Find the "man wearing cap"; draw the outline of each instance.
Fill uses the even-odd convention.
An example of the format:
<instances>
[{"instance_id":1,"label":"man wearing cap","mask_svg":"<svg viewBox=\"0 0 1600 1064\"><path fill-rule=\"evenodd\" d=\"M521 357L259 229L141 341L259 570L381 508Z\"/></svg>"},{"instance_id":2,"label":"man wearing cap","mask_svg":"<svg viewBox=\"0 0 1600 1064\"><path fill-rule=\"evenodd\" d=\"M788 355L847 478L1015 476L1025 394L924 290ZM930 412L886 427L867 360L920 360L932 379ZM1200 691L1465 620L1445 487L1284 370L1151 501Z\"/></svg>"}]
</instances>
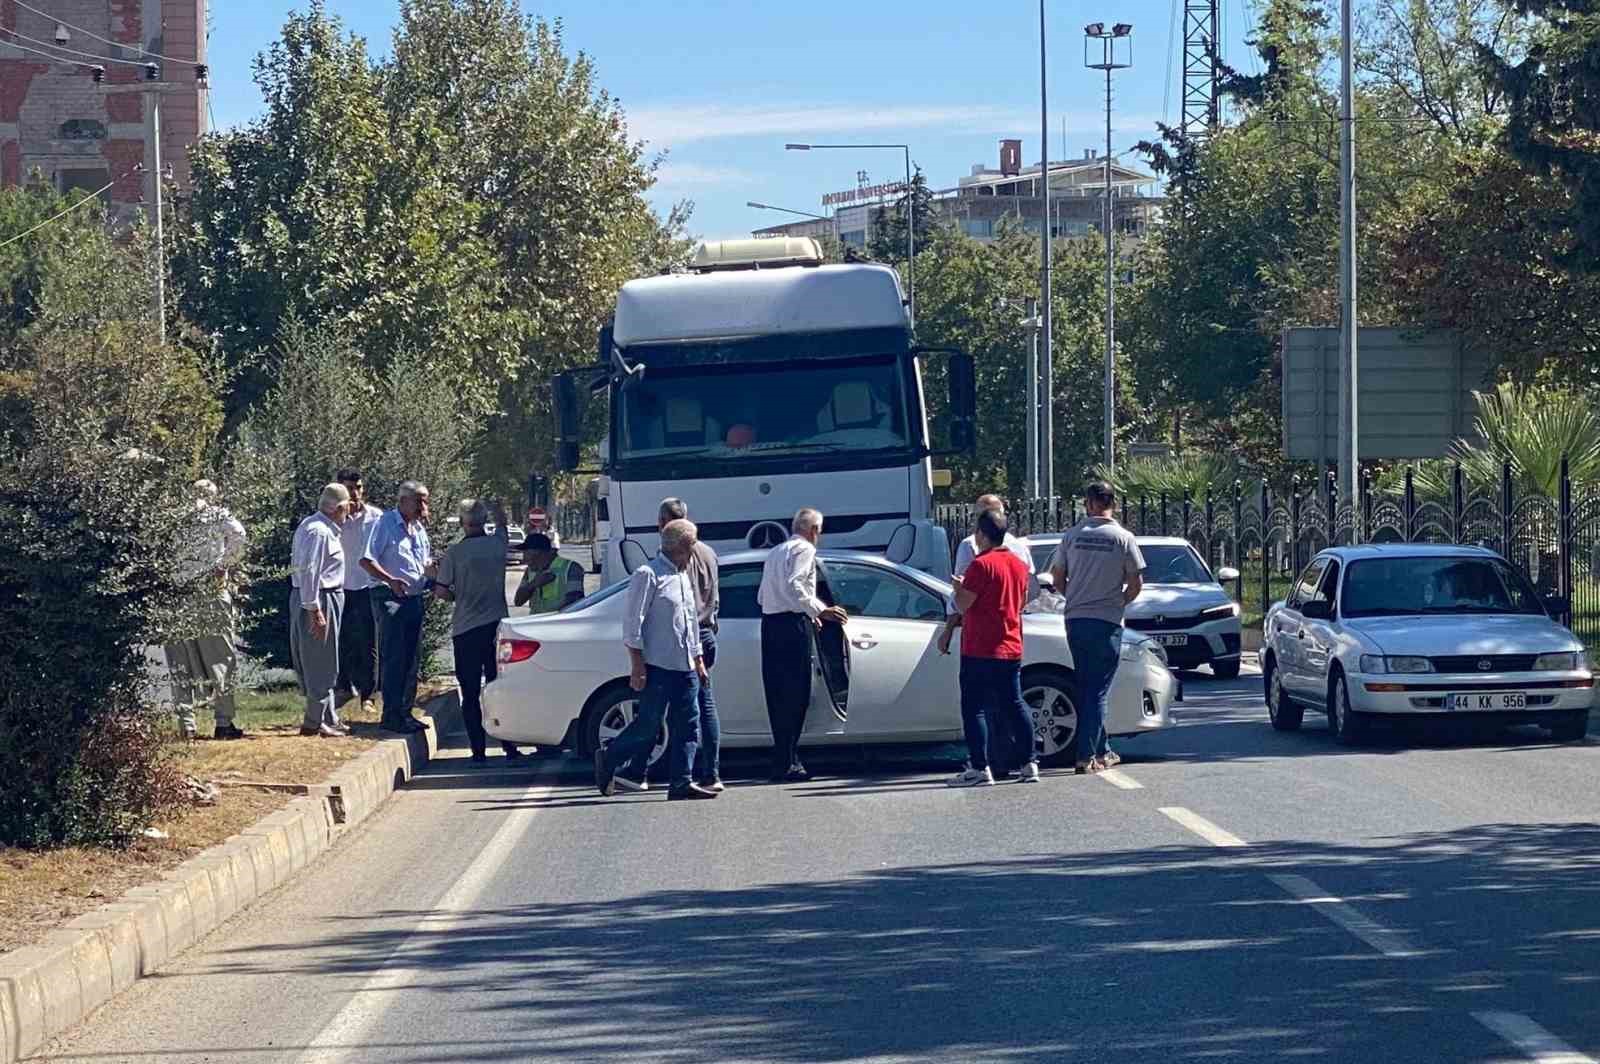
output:
<instances>
[{"instance_id":1,"label":"man wearing cap","mask_svg":"<svg viewBox=\"0 0 1600 1064\"><path fill-rule=\"evenodd\" d=\"M539 532L529 533L521 546L527 568L514 595L514 605L527 607L530 615L553 613L584 597L584 572L580 563L561 558L549 536Z\"/></svg>"}]
</instances>

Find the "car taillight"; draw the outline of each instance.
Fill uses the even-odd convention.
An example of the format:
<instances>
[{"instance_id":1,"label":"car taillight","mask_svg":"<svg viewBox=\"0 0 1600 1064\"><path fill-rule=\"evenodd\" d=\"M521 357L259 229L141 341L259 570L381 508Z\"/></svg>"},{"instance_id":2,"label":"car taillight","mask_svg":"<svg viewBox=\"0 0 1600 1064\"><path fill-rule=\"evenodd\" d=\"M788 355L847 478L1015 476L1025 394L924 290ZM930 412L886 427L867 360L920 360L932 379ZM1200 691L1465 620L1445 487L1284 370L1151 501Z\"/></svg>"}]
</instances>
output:
<instances>
[{"instance_id":1,"label":"car taillight","mask_svg":"<svg viewBox=\"0 0 1600 1064\"><path fill-rule=\"evenodd\" d=\"M534 640L504 639L499 640L497 657L499 664L504 665L529 660L540 648L540 643Z\"/></svg>"}]
</instances>

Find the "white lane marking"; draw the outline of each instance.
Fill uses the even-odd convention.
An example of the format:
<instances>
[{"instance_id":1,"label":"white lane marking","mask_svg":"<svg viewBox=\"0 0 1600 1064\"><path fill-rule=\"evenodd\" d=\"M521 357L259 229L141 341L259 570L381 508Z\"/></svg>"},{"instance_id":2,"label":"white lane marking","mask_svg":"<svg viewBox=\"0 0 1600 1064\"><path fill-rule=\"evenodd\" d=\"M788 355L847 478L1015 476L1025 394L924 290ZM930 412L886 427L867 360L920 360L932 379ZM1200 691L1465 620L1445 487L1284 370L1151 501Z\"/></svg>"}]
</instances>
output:
<instances>
[{"instance_id":1,"label":"white lane marking","mask_svg":"<svg viewBox=\"0 0 1600 1064\"><path fill-rule=\"evenodd\" d=\"M1128 790L1143 789L1143 785L1139 783L1118 769L1107 769L1099 773L1100 777L1119 789Z\"/></svg>"},{"instance_id":2,"label":"white lane marking","mask_svg":"<svg viewBox=\"0 0 1600 1064\"><path fill-rule=\"evenodd\" d=\"M355 991L342 1009L312 1038L311 1045L298 1059L299 1064L338 1064L360 1050L390 1004L389 995L423 981L430 972L406 965L407 955L419 949L418 936L426 932L430 938L450 932L466 916L526 833L539 807L525 803L512 811L470 865L435 904L431 911L415 923L398 949ZM550 795L554 784L537 779L517 800L526 803Z\"/></svg>"},{"instance_id":3,"label":"white lane marking","mask_svg":"<svg viewBox=\"0 0 1600 1064\"><path fill-rule=\"evenodd\" d=\"M1596 1059L1578 1051L1525 1015L1501 1011L1473 1012L1474 1019L1521 1051L1527 1059L1542 1064L1597 1064Z\"/></svg>"},{"instance_id":4,"label":"white lane marking","mask_svg":"<svg viewBox=\"0 0 1600 1064\"><path fill-rule=\"evenodd\" d=\"M1184 807L1159 807L1160 812L1200 837L1216 846L1224 848L1235 848L1248 846L1246 842L1203 817Z\"/></svg>"},{"instance_id":5,"label":"white lane marking","mask_svg":"<svg viewBox=\"0 0 1600 1064\"><path fill-rule=\"evenodd\" d=\"M1295 874L1272 874L1267 877L1298 900L1313 907L1323 916L1361 940L1386 957L1397 959L1415 958L1424 955L1401 934L1384 927L1306 877Z\"/></svg>"}]
</instances>

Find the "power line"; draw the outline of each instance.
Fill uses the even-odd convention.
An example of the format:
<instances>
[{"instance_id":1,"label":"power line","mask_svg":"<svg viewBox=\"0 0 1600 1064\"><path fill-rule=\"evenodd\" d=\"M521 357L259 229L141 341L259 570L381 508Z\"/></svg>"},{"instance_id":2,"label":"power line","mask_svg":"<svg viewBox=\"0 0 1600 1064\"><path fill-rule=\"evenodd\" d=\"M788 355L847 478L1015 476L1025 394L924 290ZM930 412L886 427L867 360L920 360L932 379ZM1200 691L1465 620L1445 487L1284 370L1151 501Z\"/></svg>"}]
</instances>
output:
<instances>
[{"instance_id":1,"label":"power line","mask_svg":"<svg viewBox=\"0 0 1600 1064\"><path fill-rule=\"evenodd\" d=\"M53 48L71 55L80 56L93 60L97 63L114 63L144 69L154 65L150 63L121 59L85 52L21 34L17 31L8 27L0 26L6 32L23 40L49 48ZM63 60L69 62L77 62L74 60ZM81 63L78 65L95 65Z\"/></svg>"},{"instance_id":2,"label":"power line","mask_svg":"<svg viewBox=\"0 0 1600 1064\"><path fill-rule=\"evenodd\" d=\"M21 233L0 242L0 250L21 240L92 201L100 195L113 187L119 181L136 171L129 172L103 186L79 201L70 205L51 217L40 222Z\"/></svg>"},{"instance_id":3,"label":"power line","mask_svg":"<svg viewBox=\"0 0 1600 1064\"><path fill-rule=\"evenodd\" d=\"M130 49L136 46L102 37L90 31L62 20L57 16L30 5L22 0L13 0L16 6L53 21L64 27L97 41L123 49ZM145 50L142 46L137 46L142 54L168 62L182 64L195 64L199 62L198 57L184 58L176 58Z\"/></svg>"},{"instance_id":4,"label":"power line","mask_svg":"<svg viewBox=\"0 0 1600 1064\"><path fill-rule=\"evenodd\" d=\"M46 52L12 41L0 40L0 46L13 48L40 56L55 62L81 66L91 66L91 64L69 59L65 57Z\"/></svg>"}]
</instances>

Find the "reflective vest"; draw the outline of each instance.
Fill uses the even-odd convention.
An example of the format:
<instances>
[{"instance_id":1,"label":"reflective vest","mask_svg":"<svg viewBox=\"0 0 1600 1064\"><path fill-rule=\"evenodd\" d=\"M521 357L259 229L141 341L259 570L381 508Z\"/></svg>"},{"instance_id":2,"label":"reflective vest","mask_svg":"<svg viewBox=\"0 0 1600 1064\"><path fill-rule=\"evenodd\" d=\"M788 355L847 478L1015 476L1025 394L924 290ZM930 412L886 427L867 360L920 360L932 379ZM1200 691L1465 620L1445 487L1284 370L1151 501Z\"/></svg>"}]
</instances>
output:
<instances>
[{"instance_id":1,"label":"reflective vest","mask_svg":"<svg viewBox=\"0 0 1600 1064\"><path fill-rule=\"evenodd\" d=\"M569 583L574 583L572 569L578 569L581 580L581 566L576 562L569 559L557 558L548 571L555 575L555 579L535 590L527 605L530 615L536 615L557 612L561 608ZM523 583L528 584L540 574L530 570L524 574Z\"/></svg>"}]
</instances>

